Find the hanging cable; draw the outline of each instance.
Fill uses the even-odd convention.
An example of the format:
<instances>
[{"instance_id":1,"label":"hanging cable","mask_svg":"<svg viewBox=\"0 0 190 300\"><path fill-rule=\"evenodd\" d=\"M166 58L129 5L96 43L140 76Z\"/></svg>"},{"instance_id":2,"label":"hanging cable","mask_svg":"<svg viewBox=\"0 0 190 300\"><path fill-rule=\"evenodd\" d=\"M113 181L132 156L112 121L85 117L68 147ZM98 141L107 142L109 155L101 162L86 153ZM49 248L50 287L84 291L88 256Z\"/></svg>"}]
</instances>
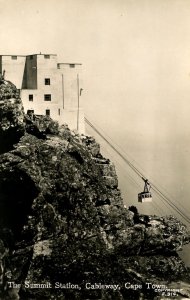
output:
<instances>
[{"instance_id":1,"label":"hanging cable","mask_svg":"<svg viewBox=\"0 0 190 300\"><path fill-rule=\"evenodd\" d=\"M173 201L170 200L171 196L169 197L162 193L162 198L165 197L169 203L172 203L172 205L175 206L171 208L175 209L173 208L175 207L179 212L177 212L181 215L182 214L187 216L186 217L190 222L190 218L186 215L187 211L185 213L180 209L177 206L174 202L174 198ZM104 134L101 134L101 138L103 135L103 139L106 141L109 140L105 138L105 134L113 144L114 143L120 150L120 151L117 149L120 153L121 155L121 150L126 155L126 154L124 150L117 144L102 130L103 129L99 127L102 133ZM155 189L156 189L156 193L161 197L159 193L160 192L160 188L158 186L154 185ZM137 167L135 165L135 169L141 174L141 178L145 178L147 177L143 175L142 171L139 171L139 167L138 170ZM93 126L94 130L100 132L95 126L86 118L87 121ZM181 207L185 210L186 210L183 206L182 204ZM134 161L135 161L132 157L130 158ZM132 164L134 166L131 162L130 168ZM127 154L128 157L130 155L128 154ZM137 165L137 162L134 163ZM127 161L129 162L129 158ZM122 155L122 156L126 157L123 155ZM168 194L167 191L166 193ZM115 146L114 148L116 148ZM112 148L113 150L113 147ZM123 157L122 158L123 160ZM142 170L142 167L141 168ZM134 172L134 169L133 170Z\"/></svg>"},{"instance_id":2,"label":"hanging cable","mask_svg":"<svg viewBox=\"0 0 190 300\"><path fill-rule=\"evenodd\" d=\"M134 186L136 187L134 188L141 188L141 185L138 183L137 182L134 178L125 172L123 176L129 180L133 185ZM109 153L113 159L116 163L116 164L120 166L120 169L123 169L123 173L125 171L123 166L118 160L116 157L113 158L113 154L112 156L107 150L104 146L100 146L103 147L104 151L107 151L105 152ZM164 210L159 206L157 202L153 203L152 204L159 213L164 214ZM170 208L162 199L161 200L165 206L169 207ZM159 195L156 195L156 198L160 198Z\"/></svg>"},{"instance_id":3,"label":"hanging cable","mask_svg":"<svg viewBox=\"0 0 190 300\"><path fill-rule=\"evenodd\" d=\"M93 124L86 118L85 117L85 122L104 140L117 154L121 157L136 174L143 179L147 178L146 177L143 173L136 168L134 164L133 164L122 154L120 152L116 147L112 145L112 144ZM151 185L153 190L171 207L172 207L174 211L178 213L186 222L190 223L190 218L169 199L169 197L165 196L151 181L150 183Z\"/></svg>"}]
</instances>

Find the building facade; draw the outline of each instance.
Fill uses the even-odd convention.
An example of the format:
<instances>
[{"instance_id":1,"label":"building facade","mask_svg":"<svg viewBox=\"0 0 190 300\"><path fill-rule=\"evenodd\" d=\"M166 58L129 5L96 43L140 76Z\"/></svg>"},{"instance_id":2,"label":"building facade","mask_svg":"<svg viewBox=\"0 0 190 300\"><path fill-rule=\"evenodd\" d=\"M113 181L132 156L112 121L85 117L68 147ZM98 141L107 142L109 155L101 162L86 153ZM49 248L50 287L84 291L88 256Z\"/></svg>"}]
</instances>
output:
<instances>
[{"instance_id":1,"label":"building facade","mask_svg":"<svg viewBox=\"0 0 190 300\"><path fill-rule=\"evenodd\" d=\"M77 63L57 63L57 55L53 54L34 54L25 56L19 55L0 55L0 72L2 75L5 70L5 79L11 81L20 90L21 98L23 102L25 112L32 112L38 115L48 115L59 122L59 124L67 123L70 129L77 130L81 133L85 133L84 118L84 112L82 102L82 65Z\"/></svg>"}]
</instances>

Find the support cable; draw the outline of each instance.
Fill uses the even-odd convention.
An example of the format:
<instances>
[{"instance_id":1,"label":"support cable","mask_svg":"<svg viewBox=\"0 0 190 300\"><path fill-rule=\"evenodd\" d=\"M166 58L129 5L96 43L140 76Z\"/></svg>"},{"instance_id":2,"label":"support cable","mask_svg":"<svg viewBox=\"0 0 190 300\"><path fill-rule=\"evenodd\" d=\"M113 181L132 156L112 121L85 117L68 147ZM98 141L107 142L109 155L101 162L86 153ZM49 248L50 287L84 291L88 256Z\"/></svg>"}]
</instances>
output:
<instances>
[{"instance_id":1,"label":"support cable","mask_svg":"<svg viewBox=\"0 0 190 300\"><path fill-rule=\"evenodd\" d=\"M111 148L115 151L136 174L143 179L146 179L146 176L133 165L123 154L121 154L119 150L106 138L105 137L87 118L85 118L85 122L104 140L110 147ZM171 207L172 207L174 211L178 213L186 222L190 223L190 218L169 199L170 198L166 196L151 182L150 182L152 189Z\"/></svg>"}]
</instances>

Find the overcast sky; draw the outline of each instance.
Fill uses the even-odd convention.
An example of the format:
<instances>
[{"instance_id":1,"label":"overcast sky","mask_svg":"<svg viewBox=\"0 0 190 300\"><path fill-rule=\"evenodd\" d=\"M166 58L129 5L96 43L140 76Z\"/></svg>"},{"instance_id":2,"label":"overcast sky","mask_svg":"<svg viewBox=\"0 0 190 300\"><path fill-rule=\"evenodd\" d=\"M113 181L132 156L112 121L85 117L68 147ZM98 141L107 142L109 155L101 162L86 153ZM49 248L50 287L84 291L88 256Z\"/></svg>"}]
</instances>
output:
<instances>
[{"instance_id":1,"label":"overcast sky","mask_svg":"<svg viewBox=\"0 0 190 300\"><path fill-rule=\"evenodd\" d=\"M190 127L189 123L190 107L190 0L15 0L0 0L0 54L14 54L57 53L59 62L79 62L83 64L84 90L83 97L86 114L130 155L143 170L151 180L156 182L174 196L179 205L190 211L189 190L190 166ZM135 204L138 191L127 176L128 168L119 160L118 169L123 197L127 204ZM158 203L161 210L165 211L162 203ZM136 175L131 175L134 181Z\"/></svg>"}]
</instances>

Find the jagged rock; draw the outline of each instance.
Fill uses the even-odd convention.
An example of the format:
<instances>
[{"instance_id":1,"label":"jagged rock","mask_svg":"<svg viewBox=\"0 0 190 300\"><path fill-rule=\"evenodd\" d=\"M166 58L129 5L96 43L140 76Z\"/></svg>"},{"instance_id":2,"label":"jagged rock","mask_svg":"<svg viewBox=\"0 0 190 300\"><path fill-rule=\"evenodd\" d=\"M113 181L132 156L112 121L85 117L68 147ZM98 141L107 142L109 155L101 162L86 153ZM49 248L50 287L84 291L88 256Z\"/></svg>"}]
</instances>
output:
<instances>
[{"instance_id":1,"label":"jagged rock","mask_svg":"<svg viewBox=\"0 0 190 300\"><path fill-rule=\"evenodd\" d=\"M88 150L92 155L93 157L102 158L101 154L100 153L100 146L95 140L93 137L86 136L84 137L83 135L82 141L85 146L86 144L86 146Z\"/></svg>"},{"instance_id":2,"label":"jagged rock","mask_svg":"<svg viewBox=\"0 0 190 300\"><path fill-rule=\"evenodd\" d=\"M31 114L29 115L25 115L25 119L26 129L27 132L40 138L47 138L45 137L49 134L58 134L59 131L58 126L59 128L58 122L53 121L49 116L38 116Z\"/></svg>"},{"instance_id":3,"label":"jagged rock","mask_svg":"<svg viewBox=\"0 0 190 300\"><path fill-rule=\"evenodd\" d=\"M10 150L13 148L13 144L18 142L20 138L24 133L25 129L24 118L24 112L21 99L20 99L18 91L14 85L8 81L2 80L0 86L0 142L1 140L0 147L0 154Z\"/></svg>"},{"instance_id":4,"label":"jagged rock","mask_svg":"<svg viewBox=\"0 0 190 300\"><path fill-rule=\"evenodd\" d=\"M189 242L189 234L185 226L173 217L150 217L141 216L135 209L131 211L125 208L117 184L117 178L113 164L100 154L100 148L93 138L82 136L75 132L70 131L66 125L59 127L57 123L49 118L40 116L23 116L23 122L17 121L23 130L16 144L11 140L12 148L5 151L0 155L0 253L2 257L0 261L3 267L0 299L48 299L79 299L83 300L88 299L140 299L143 293L147 299L153 299L156 294L154 290L148 291L146 287L147 280L158 283L189 279L188 270L176 253L184 244ZM86 283L99 284L119 284L121 288L116 290L96 289L85 289ZM141 290L124 288L125 281L142 285ZM57 282L64 284L74 284L80 288L54 288ZM28 288L28 284L49 284L53 288ZM9 286L10 280L22 285L15 288Z\"/></svg>"}]
</instances>

